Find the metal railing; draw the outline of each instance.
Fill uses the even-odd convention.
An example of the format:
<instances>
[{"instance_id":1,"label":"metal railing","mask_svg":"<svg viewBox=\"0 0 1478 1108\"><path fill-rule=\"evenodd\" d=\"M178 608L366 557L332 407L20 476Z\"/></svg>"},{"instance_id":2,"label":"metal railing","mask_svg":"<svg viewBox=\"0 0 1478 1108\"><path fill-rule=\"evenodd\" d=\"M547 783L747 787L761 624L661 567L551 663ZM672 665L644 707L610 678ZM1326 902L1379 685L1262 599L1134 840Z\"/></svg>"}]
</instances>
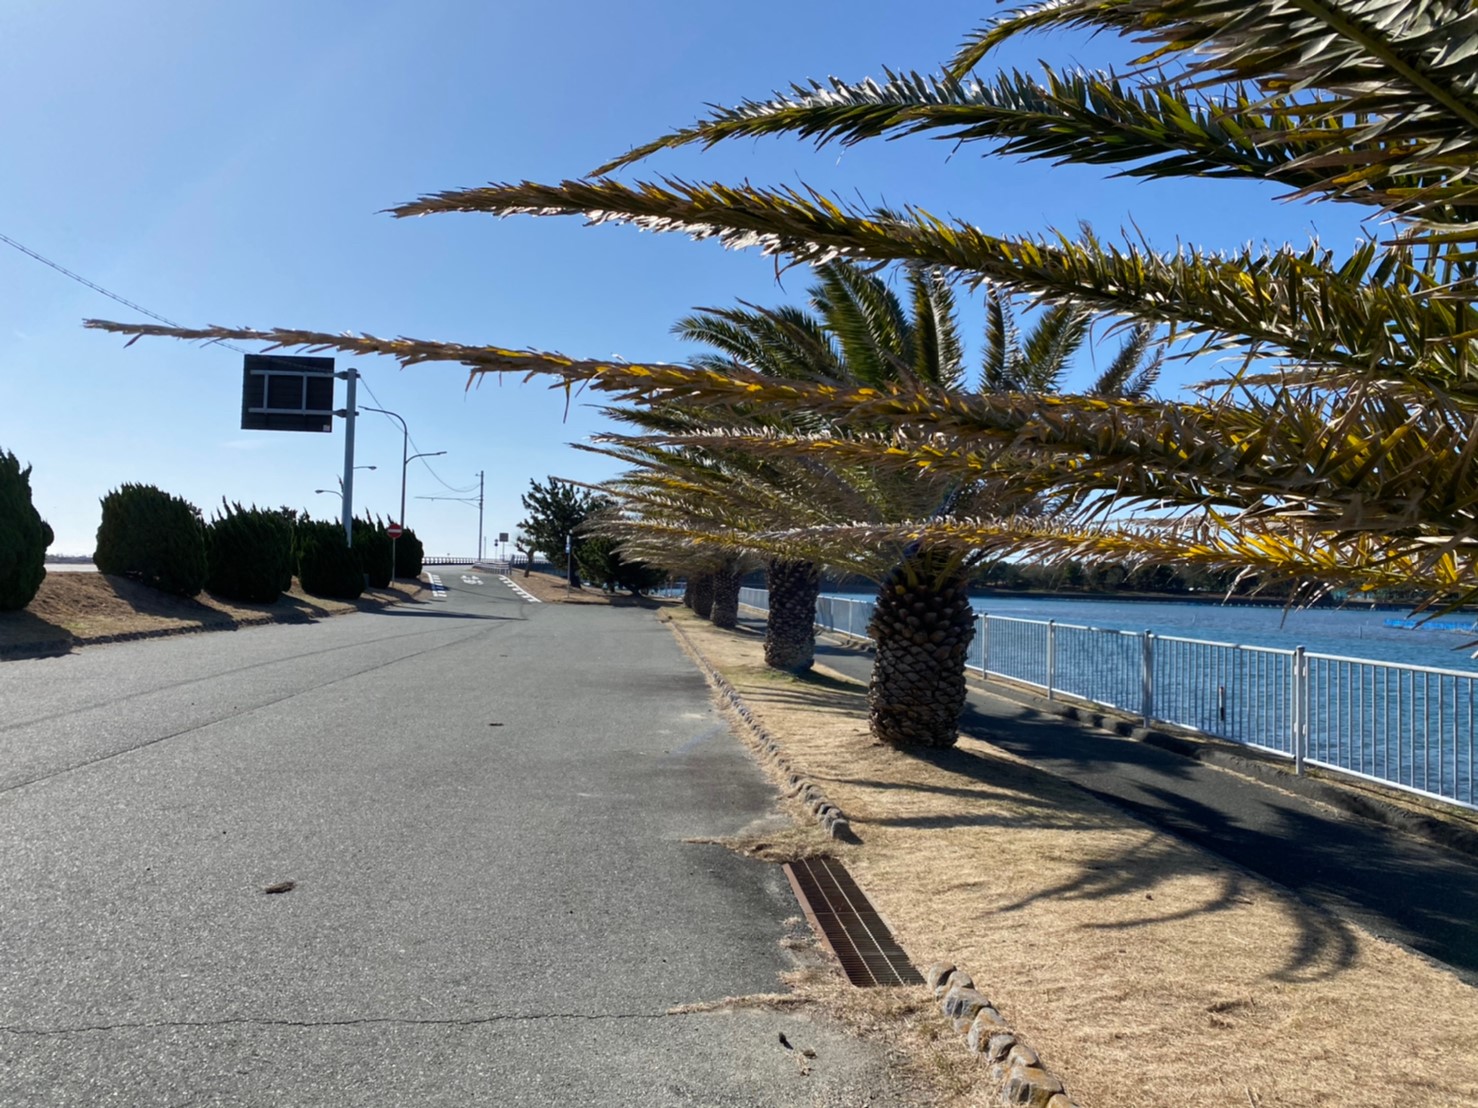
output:
<instances>
[{"instance_id":1,"label":"metal railing","mask_svg":"<svg viewBox=\"0 0 1478 1108\"><path fill-rule=\"evenodd\" d=\"M1313 652L1259 647L1045 621L979 614L966 665L977 672L1043 690L1050 700L1064 696L1138 717L1147 725L1165 724L1267 751L1292 760L1298 773L1310 764L1478 810L1478 674ZM823 596L817 601L817 627L866 639L873 602ZM743 589L740 602L761 611L769 610L766 589Z\"/></svg>"}]
</instances>

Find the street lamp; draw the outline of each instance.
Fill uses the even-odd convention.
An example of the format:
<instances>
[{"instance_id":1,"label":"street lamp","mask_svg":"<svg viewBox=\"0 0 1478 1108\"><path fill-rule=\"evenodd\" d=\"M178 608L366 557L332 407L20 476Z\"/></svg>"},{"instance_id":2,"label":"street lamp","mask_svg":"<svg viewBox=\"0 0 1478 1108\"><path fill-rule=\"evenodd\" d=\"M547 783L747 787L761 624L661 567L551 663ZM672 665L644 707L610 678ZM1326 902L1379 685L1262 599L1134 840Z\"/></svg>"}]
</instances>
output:
<instances>
[{"instance_id":1,"label":"street lamp","mask_svg":"<svg viewBox=\"0 0 1478 1108\"><path fill-rule=\"evenodd\" d=\"M332 493L339 496L342 500L343 495L342 490L343 480L341 476L337 479L340 486L339 490L327 489L314 489L315 494ZM354 466L353 469L358 470L362 469L367 470L374 470L378 467L374 465L364 465L362 466Z\"/></svg>"},{"instance_id":2,"label":"street lamp","mask_svg":"<svg viewBox=\"0 0 1478 1108\"><path fill-rule=\"evenodd\" d=\"M418 458L444 455L446 451L429 452L407 455L408 447L408 427L403 417L389 410L365 406L363 410L374 411L392 417L399 422L403 429L402 476L399 517L396 523L404 529L405 517L406 487L406 473L409 461ZM395 545L398 540L392 540L392 568L395 564Z\"/></svg>"}]
</instances>

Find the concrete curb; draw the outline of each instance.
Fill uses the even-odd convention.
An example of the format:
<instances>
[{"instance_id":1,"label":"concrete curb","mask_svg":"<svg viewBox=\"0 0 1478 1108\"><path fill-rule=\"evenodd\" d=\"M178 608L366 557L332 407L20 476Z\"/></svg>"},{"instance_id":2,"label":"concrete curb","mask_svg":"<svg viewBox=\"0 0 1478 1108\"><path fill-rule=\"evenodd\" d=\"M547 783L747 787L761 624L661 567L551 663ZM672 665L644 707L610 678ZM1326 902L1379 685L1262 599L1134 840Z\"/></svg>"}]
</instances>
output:
<instances>
[{"instance_id":1,"label":"concrete curb","mask_svg":"<svg viewBox=\"0 0 1478 1108\"><path fill-rule=\"evenodd\" d=\"M736 689L708 660L694 641L678 623L668 619L668 624L676 632L708 678L744 722L751 741L749 745L763 759L771 763L784 777L786 795L800 799L818 823L833 839L853 843L860 841L852 830L850 822L839 808L828 799L819 785L794 769L778 741L757 719Z\"/></svg>"}]
</instances>

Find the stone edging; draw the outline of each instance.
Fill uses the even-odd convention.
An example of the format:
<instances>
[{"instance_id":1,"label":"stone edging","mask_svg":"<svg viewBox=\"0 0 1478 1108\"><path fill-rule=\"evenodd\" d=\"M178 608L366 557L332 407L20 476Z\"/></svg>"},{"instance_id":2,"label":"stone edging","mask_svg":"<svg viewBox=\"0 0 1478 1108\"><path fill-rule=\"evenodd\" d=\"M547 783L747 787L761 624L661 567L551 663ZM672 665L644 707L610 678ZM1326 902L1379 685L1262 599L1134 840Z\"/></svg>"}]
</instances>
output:
<instances>
[{"instance_id":1,"label":"stone edging","mask_svg":"<svg viewBox=\"0 0 1478 1108\"><path fill-rule=\"evenodd\" d=\"M838 807L827 799L820 786L794 769L777 740L758 720L735 688L707 659L683 628L670 619L669 624L682 639L706 675L744 722L757 754L774 765L785 778L787 795L799 798L823 829L835 840L857 841L849 821Z\"/></svg>"},{"instance_id":2,"label":"stone edging","mask_svg":"<svg viewBox=\"0 0 1478 1108\"><path fill-rule=\"evenodd\" d=\"M1020 1040L988 998L974 987L973 979L950 963L935 963L928 968L924 977L946 1017L952 1019L955 1031L966 1032L968 1048L991 1063L991 1077L1001 1085L1000 1103L1007 1106L1026 1106L1030 1108L1078 1108L1067 1095L1062 1081L1043 1066L1037 1052Z\"/></svg>"}]
</instances>

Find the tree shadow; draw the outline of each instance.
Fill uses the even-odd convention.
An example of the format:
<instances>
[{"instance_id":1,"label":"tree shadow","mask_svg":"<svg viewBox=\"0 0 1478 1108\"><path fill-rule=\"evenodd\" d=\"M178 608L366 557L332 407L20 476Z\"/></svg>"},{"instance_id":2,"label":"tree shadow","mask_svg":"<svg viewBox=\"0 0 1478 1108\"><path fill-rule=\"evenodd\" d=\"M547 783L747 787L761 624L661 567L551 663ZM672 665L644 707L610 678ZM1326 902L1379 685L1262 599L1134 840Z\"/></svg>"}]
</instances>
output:
<instances>
[{"instance_id":1,"label":"tree shadow","mask_svg":"<svg viewBox=\"0 0 1478 1108\"><path fill-rule=\"evenodd\" d=\"M1270 882L1295 896L1284 913L1298 935L1275 979L1292 982L1333 976L1352 965L1359 936L1351 921L1447 964L1467 980L1478 981L1478 865L1362 821L1342 818L1272 788L1139 742L1093 732L1017 705L1009 715L968 710L962 730L1047 768L1004 762L962 748L910 751L913 757L970 780L995 785L1008 776L1014 791L1030 792L1033 773L1084 792L1151 827L1202 848L1226 866L1219 893L1199 905L1106 926L1135 927L1229 909L1254 891L1253 876ZM1187 872L1179 851L1152 847L1153 833L1116 857L1085 859L1073 878L1004 907L1008 912L1042 899L1092 900L1126 895L1152 898L1156 886ZM1045 807L1053 804L1049 788L1042 795Z\"/></svg>"},{"instance_id":2,"label":"tree shadow","mask_svg":"<svg viewBox=\"0 0 1478 1108\"><path fill-rule=\"evenodd\" d=\"M64 627L25 610L0 613L0 661L14 658L50 656L70 653L75 643L73 634Z\"/></svg>"}]
</instances>

